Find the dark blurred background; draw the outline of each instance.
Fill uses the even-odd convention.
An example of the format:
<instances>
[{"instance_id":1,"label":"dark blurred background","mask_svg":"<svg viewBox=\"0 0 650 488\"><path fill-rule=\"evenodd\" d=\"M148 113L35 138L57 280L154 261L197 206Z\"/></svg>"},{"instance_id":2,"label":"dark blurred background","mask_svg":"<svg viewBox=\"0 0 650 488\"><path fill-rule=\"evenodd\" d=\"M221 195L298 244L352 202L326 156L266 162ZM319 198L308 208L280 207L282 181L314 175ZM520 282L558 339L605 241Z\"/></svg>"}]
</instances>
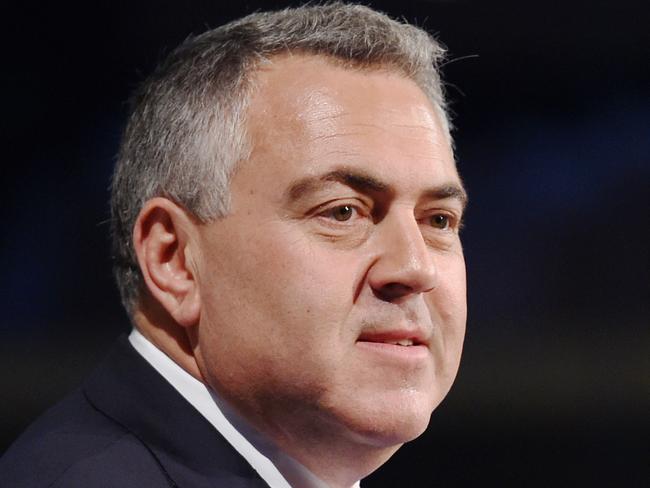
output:
<instances>
[{"instance_id":1,"label":"dark blurred background","mask_svg":"<svg viewBox=\"0 0 650 488\"><path fill-rule=\"evenodd\" d=\"M650 135L650 7L616 2L510 3L404 0L365 3L425 27L448 46L450 58L444 69L455 118L458 162L471 196L464 238L469 276L469 323L463 362L454 389L433 416L430 430L362 484L365 488L400 486L473 486L494 483L504 486L650 486L650 315L649 311ZM130 329L112 281L109 257L107 189L130 92L163 55L188 36L255 10L292 4L288 2L241 1L116 2L78 5L55 2L25 3L4 12L2 78L4 96L2 116L4 203L1 207L2 314L0 321L2 451L45 408L76 386L119 334Z\"/></svg>"}]
</instances>

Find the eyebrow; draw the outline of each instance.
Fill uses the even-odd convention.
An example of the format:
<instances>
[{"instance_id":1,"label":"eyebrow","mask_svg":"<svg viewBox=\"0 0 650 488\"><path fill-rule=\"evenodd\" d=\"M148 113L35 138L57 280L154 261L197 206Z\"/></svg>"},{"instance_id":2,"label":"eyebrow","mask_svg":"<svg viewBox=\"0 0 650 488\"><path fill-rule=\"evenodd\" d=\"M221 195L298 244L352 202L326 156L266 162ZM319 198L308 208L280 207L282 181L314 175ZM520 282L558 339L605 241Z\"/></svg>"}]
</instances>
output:
<instances>
[{"instance_id":1,"label":"eyebrow","mask_svg":"<svg viewBox=\"0 0 650 488\"><path fill-rule=\"evenodd\" d=\"M291 185L287 192L288 198L291 202L297 200L321 187L323 183L332 182L338 182L366 193L373 192L385 192L389 189L388 185L371 176L361 172L343 169L339 169L317 176L312 176L301 179Z\"/></svg>"},{"instance_id":2,"label":"eyebrow","mask_svg":"<svg viewBox=\"0 0 650 488\"><path fill-rule=\"evenodd\" d=\"M298 200L306 195L319 189L323 183L334 182L341 183L364 193L395 193L390 185L366 173L357 170L343 169L337 169L321 175L307 177L299 180L290 186L286 192L287 198L290 202ZM454 199L459 201L463 209L467 206L468 198L467 193L461 185L454 183L449 183L425 189L423 193L424 198L435 200Z\"/></svg>"},{"instance_id":3,"label":"eyebrow","mask_svg":"<svg viewBox=\"0 0 650 488\"><path fill-rule=\"evenodd\" d=\"M465 209L468 203L468 196L465 189L457 184L446 184L426 189L423 196L428 199L435 200L454 199L459 201L463 210Z\"/></svg>"}]
</instances>

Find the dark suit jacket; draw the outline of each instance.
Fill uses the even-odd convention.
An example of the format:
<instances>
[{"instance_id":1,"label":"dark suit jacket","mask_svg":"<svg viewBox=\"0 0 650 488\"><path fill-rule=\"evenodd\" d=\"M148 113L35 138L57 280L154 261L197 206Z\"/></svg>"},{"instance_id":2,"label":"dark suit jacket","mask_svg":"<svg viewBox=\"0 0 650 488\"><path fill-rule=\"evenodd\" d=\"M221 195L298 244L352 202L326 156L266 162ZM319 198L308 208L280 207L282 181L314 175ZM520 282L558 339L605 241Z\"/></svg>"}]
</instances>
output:
<instances>
[{"instance_id":1,"label":"dark suit jacket","mask_svg":"<svg viewBox=\"0 0 650 488\"><path fill-rule=\"evenodd\" d=\"M45 413L10 448L0 461L0 486L16 488L30 487L85 488L105 487L118 488L174 487L185 488L240 488L267 487L254 470L190 404L132 348L126 337L121 337L116 346L82 387Z\"/></svg>"}]
</instances>

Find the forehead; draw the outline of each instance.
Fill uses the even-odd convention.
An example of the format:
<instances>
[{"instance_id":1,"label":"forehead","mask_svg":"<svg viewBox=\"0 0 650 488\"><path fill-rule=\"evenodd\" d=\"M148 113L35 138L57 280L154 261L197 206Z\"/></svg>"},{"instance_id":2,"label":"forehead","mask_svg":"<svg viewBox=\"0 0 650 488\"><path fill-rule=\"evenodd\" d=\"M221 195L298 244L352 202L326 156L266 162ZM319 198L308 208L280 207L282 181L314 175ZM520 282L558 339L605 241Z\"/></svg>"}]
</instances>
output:
<instances>
[{"instance_id":1,"label":"forehead","mask_svg":"<svg viewBox=\"0 0 650 488\"><path fill-rule=\"evenodd\" d=\"M361 166L383 178L390 178L396 169L406 169L415 176L432 177L438 176L442 179L458 179L449 140L430 101L414 82L393 71L378 69L351 69L334 64L325 57L300 55L274 57L256 73L248 114L248 129L252 147L251 163L274 166L275 171L280 173L287 169L307 174L322 172L327 165Z\"/></svg>"}]
</instances>

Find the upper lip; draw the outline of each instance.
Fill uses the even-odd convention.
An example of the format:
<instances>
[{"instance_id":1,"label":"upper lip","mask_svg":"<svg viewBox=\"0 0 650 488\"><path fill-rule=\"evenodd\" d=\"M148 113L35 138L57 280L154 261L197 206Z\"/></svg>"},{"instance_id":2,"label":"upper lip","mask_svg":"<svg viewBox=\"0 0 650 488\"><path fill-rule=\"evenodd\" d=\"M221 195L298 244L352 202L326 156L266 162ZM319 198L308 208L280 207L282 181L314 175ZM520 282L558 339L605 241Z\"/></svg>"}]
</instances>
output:
<instances>
[{"instance_id":1,"label":"upper lip","mask_svg":"<svg viewBox=\"0 0 650 488\"><path fill-rule=\"evenodd\" d=\"M423 345L428 346L428 336L420 328L411 328L407 329L393 329L387 330L375 329L362 331L356 342L396 343L402 341L411 341L413 345Z\"/></svg>"}]
</instances>

